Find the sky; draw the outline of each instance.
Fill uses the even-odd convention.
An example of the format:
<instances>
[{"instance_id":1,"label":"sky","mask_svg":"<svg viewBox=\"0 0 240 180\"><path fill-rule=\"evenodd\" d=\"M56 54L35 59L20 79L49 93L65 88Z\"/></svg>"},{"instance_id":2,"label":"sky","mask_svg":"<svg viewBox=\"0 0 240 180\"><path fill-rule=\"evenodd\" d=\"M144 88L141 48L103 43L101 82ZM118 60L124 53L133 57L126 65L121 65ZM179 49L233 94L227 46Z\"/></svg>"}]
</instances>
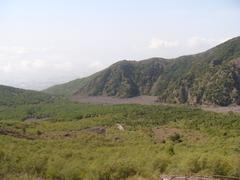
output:
<instances>
[{"instance_id":1,"label":"sky","mask_svg":"<svg viewBox=\"0 0 240 180\"><path fill-rule=\"evenodd\" d=\"M240 0L203 0L199 1L193 0L125 0L118 1L110 0L42 0L38 1L30 0L0 0L0 84L8 85L22 88L40 90L55 84L61 83L78 78L84 77L103 69L120 60L140 60L152 57L172 58L184 55L197 53L208 49L233 37L240 36Z\"/></svg>"}]
</instances>

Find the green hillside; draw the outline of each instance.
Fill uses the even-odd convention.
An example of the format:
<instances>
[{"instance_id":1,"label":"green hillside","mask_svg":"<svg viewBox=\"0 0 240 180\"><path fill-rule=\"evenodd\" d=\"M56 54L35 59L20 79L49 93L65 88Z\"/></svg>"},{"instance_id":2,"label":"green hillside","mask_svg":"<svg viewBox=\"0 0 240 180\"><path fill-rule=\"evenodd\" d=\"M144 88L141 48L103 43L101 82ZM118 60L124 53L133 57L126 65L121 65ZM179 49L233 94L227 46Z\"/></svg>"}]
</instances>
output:
<instances>
[{"instance_id":1,"label":"green hillside","mask_svg":"<svg viewBox=\"0 0 240 180\"><path fill-rule=\"evenodd\" d=\"M164 72L155 83L155 87L153 89L154 94L160 95L160 100L165 102L180 103L185 103L187 102L193 104L212 103L224 106L233 103L239 103L239 89L240 83L239 79L240 71L238 63L240 62L240 37L228 41L222 44L203 53L191 56L185 56L175 59L173 59L171 64L165 68Z\"/></svg>"},{"instance_id":2,"label":"green hillside","mask_svg":"<svg viewBox=\"0 0 240 180\"><path fill-rule=\"evenodd\" d=\"M52 87L44 91L52 94L71 95L75 94L89 96L95 96L102 95L122 97L132 97L142 95L158 95L160 102L200 104L204 103L211 104L216 104L224 106L234 103L240 103L240 37L237 37L215 47L205 52L199 54L179 57L180 58L171 59L153 58L141 61L121 61L116 63L104 70L86 78L69 82L65 84Z\"/></svg>"},{"instance_id":3,"label":"green hillside","mask_svg":"<svg viewBox=\"0 0 240 180\"><path fill-rule=\"evenodd\" d=\"M43 91L49 94L58 95L60 95L69 96L73 94L87 82L87 78L83 78L81 79L77 79L64 84L56 85L45 90Z\"/></svg>"},{"instance_id":4,"label":"green hillside","mask_svg":"<svg viewBox=\"0 0 240 180\"><path fill-rule=\"evenodd\" d=\"M13 105L28 104L37 104L43 102L49 102L53 101L54 97L50 95L40 92L29 90L25 90L11 87L7 86L0 85L0 105L9 106Z\"/></svg>"},{"instance_id":5,"label":"green hillside","mask_svg":"<svg viewBox=\"0 0 240 180\"><path fill-rule=\"evenodd\" d=\"M52 94L62 95L67 96L79 93L83 95L104 95L124 97L131 97L136 96L142 94L149 94L154 83L162 72L165 65L169 63L163 59L159 58L151 58L153 59L144 60L139 62L135 61L121 61L114 64L108 68L104 70L94 74L86 78L80 79L75 80L64 84L54 86L44 90L44 92Z\"/></svg>"}]
</instances>

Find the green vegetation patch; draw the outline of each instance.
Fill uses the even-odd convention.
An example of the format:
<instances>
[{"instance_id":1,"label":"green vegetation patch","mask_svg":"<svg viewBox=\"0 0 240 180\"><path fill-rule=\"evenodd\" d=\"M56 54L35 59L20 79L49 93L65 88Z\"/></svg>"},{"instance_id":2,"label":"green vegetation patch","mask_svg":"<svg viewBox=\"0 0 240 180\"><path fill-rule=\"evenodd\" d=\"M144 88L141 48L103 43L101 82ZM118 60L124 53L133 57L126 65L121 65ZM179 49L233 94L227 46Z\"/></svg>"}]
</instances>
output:
<instances>
[{"instance_id":1,"label":"green vegetation patch","mask_svg":"<svg viewBox=\"0 0 240 180\"><path fill-rule=\"evenodd\" d=\"M0 118L0 177L7 179L34 179L38 178L55 179L124 179L136 176L147 178L158 179L160 174L192 175L226 175L239 177L240 168L240 116L234 113L224 114L219 114L181 106L172 107L164 106L120 105L113 106L78 104L66 102L49 104L25 105L14 107L1 107ZM121 124L125 130L119 129L117 124ZM31 114L31 119L25 118Z\"/></svg>"}]
</instances>

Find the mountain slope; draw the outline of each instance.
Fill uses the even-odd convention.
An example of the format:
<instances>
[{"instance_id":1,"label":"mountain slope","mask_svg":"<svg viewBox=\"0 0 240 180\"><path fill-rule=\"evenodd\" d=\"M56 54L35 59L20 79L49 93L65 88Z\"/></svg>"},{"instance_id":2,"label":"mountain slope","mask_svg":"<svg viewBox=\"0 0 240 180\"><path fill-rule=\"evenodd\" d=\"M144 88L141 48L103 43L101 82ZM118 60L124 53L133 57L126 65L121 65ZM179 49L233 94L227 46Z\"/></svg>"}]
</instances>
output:
<instances>
[{"instance_id":1,"label":"mountain slope","mask_svg":"<svg viewBox=\"0 0 240 180\"><path fill-rule=\"evenodd\" d=\"M83 79L78 79L71 81L67 83L56 85L44 90L44 92L49 94L56 95L70 96L74 94L77 91L83 86L86 84L84 83L88 81L88 78L81 78Z\"/></svg>"},{"instance_id":2,"label":"mountain slope","mask_svg":"<svg viewBox=\"0 0 240 180\"><path fill-rule=\"evenodd\" d=\"M89 77L47 89L45 92L56 94L73 95L96 96L101 95L123 97L132 97L140 95L158 95L161 102L198 104L205 103L216 104L225 106L234 103L240 103L240 37L236 37L205 52L194 55L184 56L178 58L172 59L153 58L141 61L121 61L114 64L108 68Z\"/></svg>"},{"instance_id":3,"label":"mountain slope","mask_svg":"<svg viewBox=\"0 0 240 180\"><path fill-rule=\"evenodd\" d=\"M167 67L164 72L159 78L156 82L154 92L160 96L160 100L165 102L180 103L186 103L186 102L194 104L208 103L212 103L225 106L230 104L239 102L239 71L240 73L238 64L240 60L240 37L229 40L222 44L203 53L191 56L182 57L172 60L172 64Z\"/></svg>"},{"instance_id":4,"label":"mountain slope","mask_svg":"<svg viewBox=\"0 0 240 180\"><path fill-rule=\"evenodd\" d=\"M151 90L154 83L162 72L164 68L168 63L167 61L161 58L151 58L153 59L144 60L139 62L135 61L121 61L114 64L108 68L104 70L94 74L86 78L80 79L75 80L61 85L57 85L44 90L44 92L52 94L63 95L67 96L68 95L78 94L94 96L99 95L103 95L123 97L130 97L137 96L143 94L149 94Z\"/></svg>"},{"instance_id":5,"label":"mountain slope","mask_svg":"<svg viewBox=\"0 0 240 180\"><path fill-rule=\"evenodd\" d=\"M40 92L28 90L25 90L7 86L0 85L0 105L5 105L7 106L25 104L36 104L42 102L50 102L54 100L54 97L50 95Z\"/></svg>"}]
</instances>

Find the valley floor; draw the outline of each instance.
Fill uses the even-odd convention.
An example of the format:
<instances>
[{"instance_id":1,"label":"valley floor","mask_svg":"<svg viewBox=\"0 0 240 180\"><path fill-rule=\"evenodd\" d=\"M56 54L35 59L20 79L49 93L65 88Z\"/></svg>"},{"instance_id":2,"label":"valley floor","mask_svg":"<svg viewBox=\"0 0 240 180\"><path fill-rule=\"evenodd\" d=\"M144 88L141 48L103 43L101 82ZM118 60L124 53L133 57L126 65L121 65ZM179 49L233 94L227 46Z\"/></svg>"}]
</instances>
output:
<instances>
[{"instance_id":1,"label":"valley floor","mask_svg":"<svg viewBox=\"0 0 240 180\"><path fill-rule=\"evenodd\" d=\"M176 104L171 104L161 103L157 102L158 98L157 96L139 96L131 98L121 98L106 96L82 96L76 95L71 98L71 100L74 102L82 103L97 104L106 104L110 105L123 104L132 104L151 105L161 105L176 106ZM203 109L203 110L216 112L219 113L235 112L239 113L240 111L240 106L236 105L231 105L226 107L214 105L199 105L193 107L198 107Z\"/></svg>"},{"instance_id":2,"label":"valley floor","mask_svg":"<svg viewBox=\"0 0 240 180\"><path fill-rule=\"evenodd\" d=\"M107 105L81 104L69 102L58 102L49 104L26 105L11 107L0 107L0 179L80 179L104 179L159 179L162 174L185 176L212 176L216 175L240 177L240 114L223 114L211 112L206 112L200 109L184 107L137 105Z\"/></svg>"},{"instance_id":3,"label":"valley floor","mask_svg":"<svg viewBox=\"0 0 240 180\"><path fill-rule=\"evenodd\" d=\"M156 96L140 96L129 98L121 98L106 96L82 96L76 95L71 98L72 101L82 103L100 104L113 104L111 105L118 104L143 104L148 105L159 104L158 102L157 104L158 97Z\"/></svg>"}]
</instances>

